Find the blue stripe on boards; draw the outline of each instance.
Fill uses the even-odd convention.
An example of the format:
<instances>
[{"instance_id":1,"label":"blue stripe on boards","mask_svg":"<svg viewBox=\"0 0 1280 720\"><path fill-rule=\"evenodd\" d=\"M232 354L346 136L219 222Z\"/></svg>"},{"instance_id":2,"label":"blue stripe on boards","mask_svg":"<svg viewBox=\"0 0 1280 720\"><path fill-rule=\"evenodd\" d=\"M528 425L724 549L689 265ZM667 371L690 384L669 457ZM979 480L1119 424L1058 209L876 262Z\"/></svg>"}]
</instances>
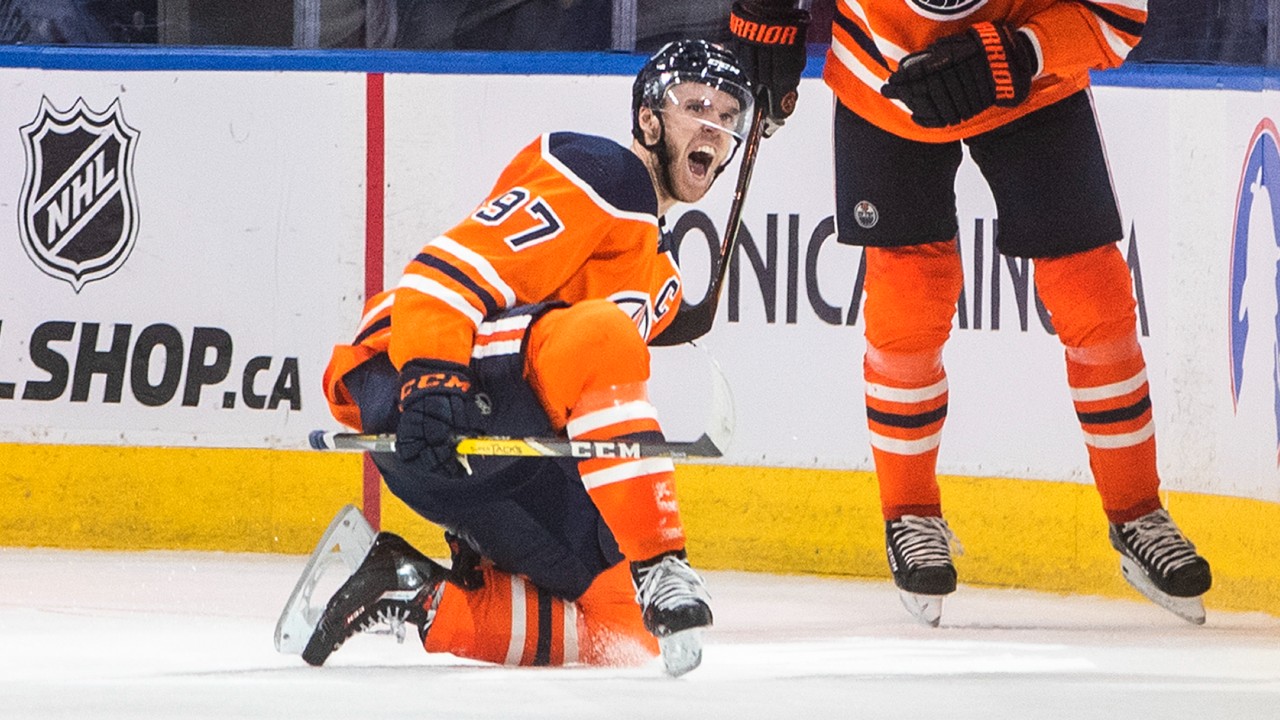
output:
<instances>
[{"instance_id":1,"label":"blue stripe on boards","mask_svg":"<svg viewBox=\"0 0 1280 720\"><path fill-rule=\"evenodd\" d=\"M1255 91L1280 89L1280 69L1250 66L1174 64L1134 62L1125 64L1118 68L1092 72L1091 77L1094 85L1161 89L1220 90L1238 90Z\"/></svg>"},{"instance_id":2,"label":"blue stripe on boards","mask_svg":"<svg viewBox=\"0 0 1280 720\"><path fill-rule=\"evenodd\" d=\"M254 71L298 71L496 75L612 75L635 76L647 57L642 54L613 52L514 52L472 51L360 50L345 49L295 50L282 48L130 46L98 47L79 47L48 45L0 45L0 67L35 68L58 70L176 71L181 70ZM804 77L820 77L825 45L809 45L809 60Z\"/></svg>"},{"instance_id":3,"label":"blue stripe on boards","mask_svg":"<svg viewBox=\"0 0 1280 720\"><path fill-rule=\"evenodd\" d=\"M290 71L526 75L635 75L646 58L641 54L602 52L507 52L378 50L295 50L274 48L133 46L129 47L82 47L43 45L0 45L0 67L84 70L170 71L175 70ZM1092 72L1093 84L1103 86L1185 89L1280 90L1280 69L1245 66L1131 62L1118 68ZM824 59L825 45L811 44L804 78L820 78Z\"/></svg>"},{"instance_id":4,"label":"blue stripe on boards","mask_svg":"<svg viewBox=\"0 0 1280 720\"><path fill-rule=\"evenodd\" d=\"M221 47L179 48L144 46L102 48L55 46L0 46L0 67L26 67L47 69L165 71L180 70L367 72L388 73L481 74L507 74L634 75L644 62L644 56L622 53L430 51L388 50L296 50L268 48Z\"/></svg>"}]
</instances>

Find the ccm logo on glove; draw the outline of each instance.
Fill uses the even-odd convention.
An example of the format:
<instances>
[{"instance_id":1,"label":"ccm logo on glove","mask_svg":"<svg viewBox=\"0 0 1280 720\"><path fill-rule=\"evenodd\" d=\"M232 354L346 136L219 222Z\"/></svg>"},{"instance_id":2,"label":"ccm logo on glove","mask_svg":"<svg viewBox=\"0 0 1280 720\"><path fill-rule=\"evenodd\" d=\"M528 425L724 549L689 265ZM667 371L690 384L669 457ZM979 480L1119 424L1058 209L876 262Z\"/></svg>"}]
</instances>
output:
<instances>
[{"instance_id":1,"label":"ccm logo on glove","mask_svg":"<svg viewBox=\"0 0 1280 720\"><path fill-rule=\"evenodd\" d=\"M399 397L402 402L413 390L434 388L449 390L456 390L463 393L469 392L471 387L470 381L459 373L445 372L434 372L425 374L409 380L403 384Z\"/></svg>"},{"instance_id":2,"label":"ccm logo on glove","mask_svg":"<svg viewBox=\"0 0 1280 720\"><path fill-rule=\"evenodd\" d=\"M486 407L482 407L466 366L460 364L430 359L416 359L405 364L401 370L401 415L397 425L396 452L402 461L423 463L431 471L453 477L462 477L467 469L458 461L455 449L458 438L481 434ZM418 460L419 456L425 456L425 460Z\"/></svg>"}]
</instances>

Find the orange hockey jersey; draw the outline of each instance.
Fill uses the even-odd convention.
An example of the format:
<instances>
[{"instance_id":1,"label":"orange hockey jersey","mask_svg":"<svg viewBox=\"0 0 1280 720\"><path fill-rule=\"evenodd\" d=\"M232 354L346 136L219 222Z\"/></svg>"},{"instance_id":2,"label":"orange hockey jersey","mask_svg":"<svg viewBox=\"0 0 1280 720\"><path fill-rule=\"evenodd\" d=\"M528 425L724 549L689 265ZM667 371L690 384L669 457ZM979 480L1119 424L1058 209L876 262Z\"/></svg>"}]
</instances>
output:
<instances>
[{"instance_id":1,"label":"orange hockey jersey","mask_svg":"<svg viewBox=\"0 0 1280 720\"><path fill-rule=\"evenodd\" d=\"M642 337L650 341L672 322L681 301L681 278L673 255L661 244L657 199L647 168L630 150L609 139L562 131L541 136L520 151L502 172L488 198L460 223L427 244L407 266L396 287L368 300L355 344L336 346L323 383L335 417L348 426L359 427L359 415L340 380L350 369L385 350L396 369L416 358L432 358L467 364L477 352L477 331L483 321L509 308L547 301L575 302L593 298L611 299L632 317ZM489 332L483 342L516 339Z\"/></svg>"},{"instance_id":2,"label":"orange hockey jersey","mask_svg":"<svg viewBox=\"0 0 1280 720\"><path fill-rule=\"evenodd\" d=\"M1146 20L1146 0L838 0L832 28L832 43L825 63L824 78L842 103L868 121L901 137L928 142L945 142L977 135L1060 100L1088 86L1088 71L1118 66L1139 39ZM1029 98L1016 108L991 108L958 126L930 130L914 124L904 103L882 97L879 89L905 56L924 49L937 39L962 32L978 22L991 22L1029 31L1040 62L1040 74L1035 78Z\"/></svg>"}]
</instances>

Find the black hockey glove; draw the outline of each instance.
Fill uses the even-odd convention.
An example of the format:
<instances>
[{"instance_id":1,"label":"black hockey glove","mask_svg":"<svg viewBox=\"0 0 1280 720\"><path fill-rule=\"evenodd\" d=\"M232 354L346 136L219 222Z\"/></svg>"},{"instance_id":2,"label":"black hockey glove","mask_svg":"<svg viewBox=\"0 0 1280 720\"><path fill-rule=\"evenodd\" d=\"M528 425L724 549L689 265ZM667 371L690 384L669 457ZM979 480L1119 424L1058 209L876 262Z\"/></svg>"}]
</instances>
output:
<instances>
[{"instance_id":1,"label":"black hockey glove","mask_svg":"<svg viewBox=\"0 0 1280 720\"><path fill-rule=\"evenodd\" d=\"M459 477L465 472L454 451L459 437L478 435L482 427L483 414L476 398L476 390L465 366L445 361L420 359L405 364L400 373L400 416L396 436L396 454L405 462L413 461L425 454L429 457L429 468L453 477Z\"/></svg>"},{"instance_id":2,"label":"black hockey glove","mask_svg":"<svg viewBox=\"0 0 1280 720\"><path fill-rule=\"evenodd\" d=\"M793 3L764 0L739 0L733 3L730 18L730 30L735 38L733 49L754 86L753 90L758 102L766 104L766 117L763 133L765 137L771 136L793 112L798 98L798 86L806 61L806 37L810 16L808 11L793 7Z\"/></svg>"},{"instance_id":3,"label":"black hockey glove","mask_svg":"<svg viewBox=\"0 0 1280 720\"><path fill-rule=\"evenodd\" d=\"M1028 36L1002 25L979 23L962 33L941 38L924 50L906 56L881 90L884 97L903 101L912 113L912 119L923 128L939 128L960 124L993 106L1012 107L1024 102L1030 92L1032 78L1038 73L1036 53Z\"/></svg>"}]
</instances>

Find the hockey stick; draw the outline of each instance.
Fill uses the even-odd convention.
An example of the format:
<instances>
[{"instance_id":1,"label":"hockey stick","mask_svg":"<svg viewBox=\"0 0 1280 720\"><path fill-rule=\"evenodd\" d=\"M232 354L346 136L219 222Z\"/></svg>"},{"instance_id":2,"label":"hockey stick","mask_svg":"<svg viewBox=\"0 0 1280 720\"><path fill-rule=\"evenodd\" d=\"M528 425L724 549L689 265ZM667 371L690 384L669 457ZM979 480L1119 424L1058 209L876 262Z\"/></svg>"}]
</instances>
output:
<instances>
[{"instance_id":1,"label":"hockey stick","mask_svg":"<svg viewBox=\"0 0 1280 720\"><path fill-rule=\"evenodd\" d=\"M746 197L764 130L766 103L761 99L757 99L752 121L743 149L743 153L728 219L721 245L715 276L701 305L682 307L675 320L679 323L682 337L696 338L705 335L712 328L731 258L737 244Z\"/></svg>"},{"instance_id":2,"label":"hockey stick","mask_svg":"<svg viewBox=\"0 0 1280 720\"><path fill-rule=\"evenodd\" d=\"M717 458L722 456L722 451L708 434L704 434L693 442L640 442L605 440L572 440L550 437L533 437L517 438L497 436L462 437L457 441L456 452L463 456L509 456L593 458L623 458L630 459L664 457L675 458ZM312 448L324 450L356 450L374 452L394 452L396 443L395 434L361 434L315 430L308 436Z\"/></svg>"},{"instance_id":3,"label":"hockey stick","mask_svg":"<svg viewBox=\"0 0 1280 720\"><path fill-rule=\"evenodd\" d=\"M710 384L711 395L709 424L700 437L692 442L640 442L609 440L594 441L574 440L558 437L522 437L484 436L459 439L456 448L458 455L594 458L624 458L628 459L666 457L677 459L720 458L734 433L735 415L732 393L722 368L703 347L692 343L688 345L703 353ZM396 435L392 434L368 434L317 430L309 433L309 445L317 450L349 450L375 452L394 452Z\"/></svg>"}]
</instances>

